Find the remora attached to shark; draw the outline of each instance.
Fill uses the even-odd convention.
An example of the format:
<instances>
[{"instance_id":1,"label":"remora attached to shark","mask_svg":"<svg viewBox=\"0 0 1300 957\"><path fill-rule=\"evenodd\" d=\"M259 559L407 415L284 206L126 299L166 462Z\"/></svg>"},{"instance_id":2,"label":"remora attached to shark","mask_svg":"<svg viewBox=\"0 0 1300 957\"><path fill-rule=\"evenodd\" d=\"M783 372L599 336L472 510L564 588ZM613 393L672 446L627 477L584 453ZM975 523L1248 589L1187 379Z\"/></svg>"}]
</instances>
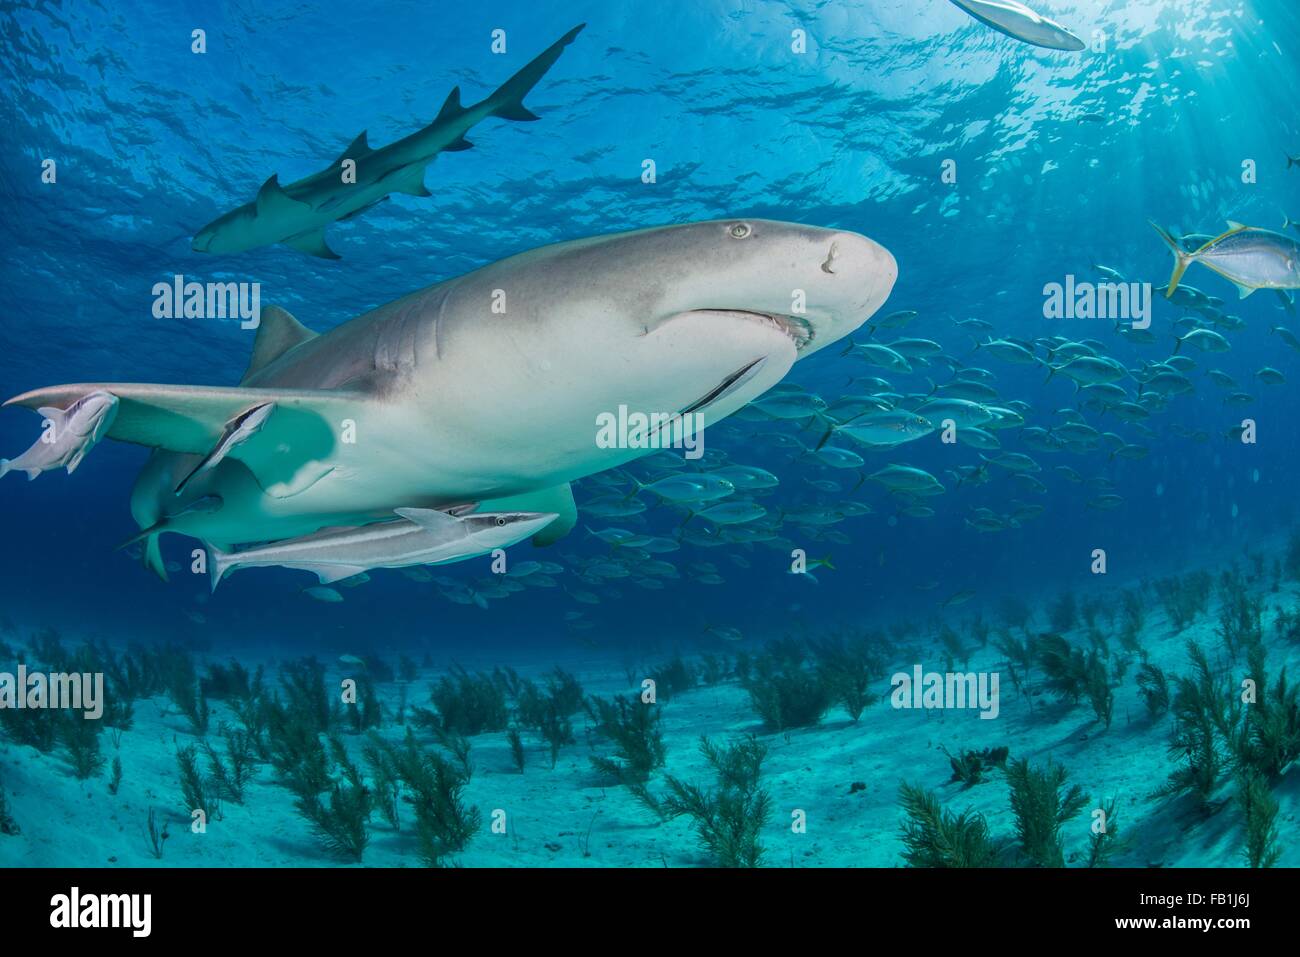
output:
<instances>
[{"instance_id":1,"label":"remora attached to shark","mask_svg":"<svg viewBox=\"0 0 1300 957\"><path fill-rule=\"evenodd\" d=\"M556 513L520 512L496 512L461 515L434 509L398 508L396 520L374 523L360 528L330 529L309 535L233 552L208 548L208 565L213 593L227 570L243 567L281 566L315 572L321 584L336 582L375 568L391 568L452 563L510 546L538 532L558 517Z\"/></svg>"},{"instance_id":2,"label":"remora attached to shark","mask_svg":"<svg viewBox=\"0 0 1300 957\"><path fill-rule=\"evenodd\" d=\"M61 385L26 393L5 404L64 410L97 391L118 400L107 438L155 448L135 484L130 507L139 526L147 531L146 564L163 574L158 538L163 531L183 532L227 551L235 544L295 538L331 526L356 527L391 519L396 508L444 509L475 504L481 512L526 511L559 514L533 541L544 545L570 531L577 518L569 483L654 451L648 448L612 448L596 441L600 417L623 407L649 414L693 411L712 425L774 386L795 363L853 332L885 303L898 273L894 258L885 248L857 233L780 222L728 220L677 225L565 242L528 251L418 291L316 336L281 308L264 309L248 369L238 387L119 383ZM271 405L257 429L212 455L249 411Z\"/></svg>"},{"instance_id":3,"label":"remora attached to shark","mask_svg":"<svg viewBox=\"0 0 1300 957\"><path fill-rule=\"evenodd\" d=\"M432 124L383 148L372 149L363 130L330 167L287 186L281 186L275 174L261 186L256 199L216 219L197 233L191 247L196 251L216 254L241 252L278 243L321 258L339 259L326 243L325 228L333 222L354 216L397 192L423 197L431 195L424 185L425 169L440 153L467 150L473 146L464 136L474 125L490 117L522 122L540 119L521 102L585 26L580 24L535 58L487 98L466 108L461 104L459 87L453 88ZM355 182L345 182L342 172L345 159L355 162Z\"/></svg>"}]
</instances>

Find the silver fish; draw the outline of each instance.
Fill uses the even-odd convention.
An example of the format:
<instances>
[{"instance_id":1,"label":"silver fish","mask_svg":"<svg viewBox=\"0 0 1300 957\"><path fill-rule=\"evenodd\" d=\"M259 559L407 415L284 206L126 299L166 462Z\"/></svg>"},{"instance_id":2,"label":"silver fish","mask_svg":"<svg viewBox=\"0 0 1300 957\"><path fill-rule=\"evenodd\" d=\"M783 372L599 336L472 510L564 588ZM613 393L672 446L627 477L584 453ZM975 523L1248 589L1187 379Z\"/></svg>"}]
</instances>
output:
<instances>
[{"instance_id":1,"label":"silver fish","mask_svg":"<svg viewBox=\"0 0 1300 957\"><path fill-rule=\"evenodd\" d=\"M69 474L73 473L84 457L109 431L117 414L118 398L105 391L96 390L83 396L64 409L41 407L36 410L44 419L44 429L40 438L25 452L14 460L0 459L0 477L11 471L25 471L31 481L44 471L65 467Z\"/></svg>"},{"instance_id":2,"label":"silver fish","mask_svg":"<svg viewBox=\"0 0 1300 957\"><path fill-rule=\"evenodd\" d=\"M481 513L458 516L431 509L401 508L394 510L400 519L352 528L332 529L234 552L225 552L207 545L207 560L213 592L228 569L243 567L279 566L314 571L323 586L374 568L390 568L455 562L514 544L540 530L558 517L558 513L514 512Z\"/></svg>"}]
</instances>

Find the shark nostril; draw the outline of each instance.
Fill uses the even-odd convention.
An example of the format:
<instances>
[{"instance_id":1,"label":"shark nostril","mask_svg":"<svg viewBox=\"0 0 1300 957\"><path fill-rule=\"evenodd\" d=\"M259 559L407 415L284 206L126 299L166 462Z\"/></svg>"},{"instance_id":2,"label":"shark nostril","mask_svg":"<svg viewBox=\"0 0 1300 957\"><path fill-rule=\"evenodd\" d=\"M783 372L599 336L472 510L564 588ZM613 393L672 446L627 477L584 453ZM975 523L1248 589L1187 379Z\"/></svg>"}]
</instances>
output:
<instances>
[{"instance_id":1,"label":"shark nostril","mask_svg":"<svg viewBox=\"0 0 1300 957\"><path fill-rule=\"evenodd\" d=\"M835 269L833 268L835 260L838 256L838 243L832 242L826 259L821 265L822 271L828 274L835 274Z\"/></svg>"}]
</instances>

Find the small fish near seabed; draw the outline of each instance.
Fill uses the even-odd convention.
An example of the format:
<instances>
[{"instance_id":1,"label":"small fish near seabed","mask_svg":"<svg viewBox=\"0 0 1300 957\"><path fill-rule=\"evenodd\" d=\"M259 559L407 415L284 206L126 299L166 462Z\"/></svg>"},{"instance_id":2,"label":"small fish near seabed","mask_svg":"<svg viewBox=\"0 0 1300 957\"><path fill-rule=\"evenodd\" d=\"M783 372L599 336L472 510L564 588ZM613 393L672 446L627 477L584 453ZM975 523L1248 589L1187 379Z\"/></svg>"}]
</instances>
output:
<instances>
[{"instance_id":1,"label":"small fish near seabed","mask_svg":"<svg viewBox=\"0 0 1300 957\"><path fill-rule=\"evenodd\" d=\"M1074 52L1084 49L1085 45L1083 41L1060 24L1039 14L1016 0L951 0L952 3L986 25L1008 36L1029 44L1055 50Z\"/></svg>"},{"instance_id":2,"label":"small fish near seabed","mask_svg":"<svg viewBox=\"0 0 1300 957\"><path fill-rule=\"evenodd\" d=\"M391 568L455 562L511 545L534 534L559 517L557 513L520 512L455 515L434 509L396 508L399 519L355 528L329 529L310 535L227 553L208 545L208 566L213 592L228 570L244 567L281 566L315 572L322 586L377 568Z\"/></svg>"},{"instance_id":3,"label":"small fish near seabed","mask_svg":"<svg viewBox=\"0 0 1300 957\"><path fill-rule=\"evenodd\" d=\"M467 108L461 104L459 87L453 88L432 124L398 141L378 149L369 147L366 131L359 134L331 166L311 176L282 187L276 174L265 181L253 202L247 203L209 223L197 233L191 246L195 251L216 254L237 253L280 243L307 254L328 259L340 258L325 242L325 228L332 223L359 214L397 192L422 197L431 196L424 184L425 169L441 153L471 149L465 133L487 117L517 121L539 120L522 102L583 28L583 23L567 33L484 100ZM346 181L341 171L346 160L355 164L355 181Z\"/></svg>"}]
</instances>

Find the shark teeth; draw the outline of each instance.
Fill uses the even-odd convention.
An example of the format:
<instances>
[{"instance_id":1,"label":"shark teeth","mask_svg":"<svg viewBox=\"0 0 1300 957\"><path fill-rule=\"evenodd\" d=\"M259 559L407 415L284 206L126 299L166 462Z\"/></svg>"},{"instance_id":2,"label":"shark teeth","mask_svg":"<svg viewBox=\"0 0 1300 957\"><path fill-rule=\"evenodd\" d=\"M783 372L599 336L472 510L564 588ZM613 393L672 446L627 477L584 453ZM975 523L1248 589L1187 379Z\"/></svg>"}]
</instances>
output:
<instances>
[{"instance_id":1,"label":"shark teeth","mask_svg":"<svg viewBox=\"0 0 1300 957\"><path fill-rule=\"evenodd\" d=\"M787 335L794 343L797 349L801 351L813 340L814 334L811 325L802 317L780 314L759 312L748 310L721 310L734 315L751 319L772 326Z\"/></svg>"}]
</instances>

